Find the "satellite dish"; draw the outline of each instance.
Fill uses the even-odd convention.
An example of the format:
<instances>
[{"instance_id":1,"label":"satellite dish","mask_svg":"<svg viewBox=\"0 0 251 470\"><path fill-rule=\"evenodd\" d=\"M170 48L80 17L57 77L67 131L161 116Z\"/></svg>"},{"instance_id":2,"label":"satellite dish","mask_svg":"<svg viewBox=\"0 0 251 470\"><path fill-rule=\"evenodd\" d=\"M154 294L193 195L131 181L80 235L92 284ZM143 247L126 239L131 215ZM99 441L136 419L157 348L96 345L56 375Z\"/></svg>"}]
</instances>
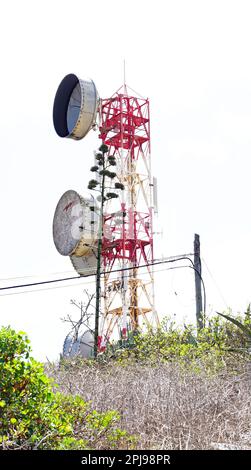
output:
<instances>
[{"instance_id":1,"label":"satellite dish","mask_svg":"<svg viewBox=\"0 0 251 470\"><path fill-rule=\"evenodd\" d=\"M53 122L56 133L61 137L68 137L77 140L84 138L91 128L95 125L99 99L98 93L95 85L93 81L89 79L82 80L74 74L67 74L61 82L57 90L54 101L53 112Z\"/></svg>"},{"instance_id":2,"label":"satellite dish","mask_svg":"<svg viewBox=\"0 0 251 470\"><path fill-rule=\"evenodd\" d=\"M72 255L80 257L89 255L93 256L93 250L97 244L98 222L97 206L94 197L90 195L84 198L79 195L75 190L68 190L63 194L58 203L55 212L53 222L53 237L56 248L61 255L68 256Z\"/></svg>"},{"instance_id":3,"label":"satellite dish","mask_svg":"<svg viewBox=\"0 0 251 470\"><path fill-rule=\"evenodd\" d=\"M93 357L94 347L94 335L90 330L86 330L83 334L78 334L78 336L73 332L69 333L66 337L64 341L63 348L63 358L71 358L76 356L80 356L85 358L89 358Z\"/></svg>"},{"instance_id":4,"label":"satellite dish","mask_svg":"<svg viewBox=\"0 0 251 470\"><path fill-rule=\"evenodd\" d=\"M97 270L97 261L96 252L93 252L91 255L83 257L71 256L70 257L73 266L76 271L79 275L84 276L96 274Z\"/></svg>"}]
</instances>

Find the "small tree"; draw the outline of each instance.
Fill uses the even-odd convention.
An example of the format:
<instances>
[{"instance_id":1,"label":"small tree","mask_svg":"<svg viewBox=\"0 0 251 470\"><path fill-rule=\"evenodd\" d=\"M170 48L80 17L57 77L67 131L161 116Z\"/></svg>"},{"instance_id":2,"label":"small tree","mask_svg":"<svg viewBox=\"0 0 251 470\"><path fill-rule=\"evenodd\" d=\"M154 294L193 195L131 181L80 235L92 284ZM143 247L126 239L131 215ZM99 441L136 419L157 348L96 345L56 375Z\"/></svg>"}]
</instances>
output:
<instances>
[{"instance_id":1,"label":"small tree","mask_svg":"<svg viewBox=\"0 0 251 470\"><path fill-rule=\"evenodd\" d=\"M83 326L92 333L94 333L93 326L93 311L94 307L93 302L95 295L94 293L90 294L87 289L84 289L84 295L87 301L77 301L72 299L70 302L72 306L73 305L78 309L79 313L79 318L75 321L69 313L66 317L61 318L62 321L71 325L71 329L70 332L73 332L75 341L79 336L79 329Z\"/></svg>"},{"instance_id":2,"label":"small tree","mask_svg":"<svg viewBox=\"0 0 251 470\"><path fill-rule=\"evenodd\" d=\"M102 249L103 227L103 213L105 201L118 198L118 193L113 191L124 190L124 186L121 182L112 183L117 174L109 170L109 168L116 165L116 158L112 155L108 155L109 149L107 145L103 143L96 154L97 165L92 166L90 170L100 175L102 180L100 181L93 179L89 180L88 189L100 192L100 212L99 223L98 238L97 261L96 291L95 325L94 340L94 357L97 358L98 348L98 338L99 334L98 327L99 323L100 301L101 268L101 255ZM106 178L110 178L110 182L108 188L106 185ZM112 189L112 191L105 192L107 189Z\"/></svg>"}]
</instances>

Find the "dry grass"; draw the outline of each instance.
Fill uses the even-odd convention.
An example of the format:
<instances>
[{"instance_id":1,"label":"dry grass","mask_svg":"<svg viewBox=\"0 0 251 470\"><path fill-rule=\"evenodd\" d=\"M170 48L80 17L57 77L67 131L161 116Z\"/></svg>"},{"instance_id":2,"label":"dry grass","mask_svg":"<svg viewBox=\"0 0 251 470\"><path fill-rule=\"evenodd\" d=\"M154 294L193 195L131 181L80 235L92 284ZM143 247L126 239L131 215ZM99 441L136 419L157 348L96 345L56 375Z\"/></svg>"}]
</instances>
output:
<instances>
[{"instance_id":1,"label":"dry grass","mask_svg":"<svg viewBox=\"0 0 251 470\"><path fill-rule=\"evenodd\" d=\"M181 371L178 366L168 364L155 367L135 365L123 367L112 363L105 366L78 364L68 364L67 368L51 367L49 372L60 386L59 390L65 393L79 394L87 401L91 400L93 408L102 411L113 409L118 410L121 415L121 427L138 436L138 449L207 449L216 448L220 443L251 449L251 404L250 385L244 372L234 376L227 371L210 378L205 375Z\"/></svg>"}]
</instances>

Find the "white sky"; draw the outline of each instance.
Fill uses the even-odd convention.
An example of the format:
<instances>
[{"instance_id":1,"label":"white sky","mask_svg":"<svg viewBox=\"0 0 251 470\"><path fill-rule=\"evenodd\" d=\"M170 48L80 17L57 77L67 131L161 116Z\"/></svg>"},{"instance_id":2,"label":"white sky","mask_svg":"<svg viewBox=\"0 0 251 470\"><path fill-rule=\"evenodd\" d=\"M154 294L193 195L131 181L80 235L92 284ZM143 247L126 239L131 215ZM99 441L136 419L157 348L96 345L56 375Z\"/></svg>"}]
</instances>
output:
<instances>
[{"instance_id":1,"label":"white sky","mask_svg":"<svg viewBox=\"0 0 251 470\"><path fill-rule=\"evenodd\" d=\"M84 193L90 176L89 168L93 162L93 152L99 145L97 133L91 132L84 140L77 142L57 137L52 124L52 104L58 84L68 72L93 78L102 97L108 97L123 84L123 58L126 59L127 84L151 100L152 171L158 177L159 225L164 229L162 253L167 256L193 251L194 232L200 233L202 254L219 288L215 285L204 264L203 275L207 290L208 312L231 307L235 311L243 311L251 299L250 285L251 239L250 209L251 99L251 5L250 1L199 0L111 1L61 1L45 2L28 0L7 1L0 4L1 84L0 88L1 170L0 174L1 246L0 279L18 276L40 275L36 278L1 281L1 286L51 278L51 273L69 271L74 274L68 259L60 256L54 247L51 228L54 211L59 198L68 188ZM80 299L84 283L77 281L76 286L23 294L5 295L0 298L0 323L27 331L31 339L35 357L55 359L61 350L67 328L59 318L75 311L70 305L70 298ZM162 315L176 313L177 318L194 318L194 282L192 269L161 272L157 276L157 308Z\"/></svg>"}]
</instances>

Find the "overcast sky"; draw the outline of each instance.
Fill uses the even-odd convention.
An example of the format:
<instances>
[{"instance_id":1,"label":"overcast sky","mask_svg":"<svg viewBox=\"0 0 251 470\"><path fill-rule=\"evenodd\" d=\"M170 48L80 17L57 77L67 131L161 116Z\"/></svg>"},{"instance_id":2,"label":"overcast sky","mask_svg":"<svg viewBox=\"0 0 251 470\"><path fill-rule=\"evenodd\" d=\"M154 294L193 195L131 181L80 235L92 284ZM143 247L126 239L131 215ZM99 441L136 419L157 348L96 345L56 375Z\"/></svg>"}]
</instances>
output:
<instances>
[{"instance_id":1,"label":"overcast sky","mask_svg":"<svg viewBox=\"0 0 251 470\"><path fill-rule=\"evenodd\" d=\"M52 273L75 274L68 259L59 255L52 241L52 219L58 199L69 188L84 194L90 176L89 169L93 161L93 152L99 145L97 133L91 132L80 142L59 138L55 133L52 122L53 99L59 83L66 74L74 73L83 78L92 77L102 98L108 97L123 84L123 60L126 59L126 80L129 86L150 99L153 174L158 178L159 220L157 230L163 230L162 242L158 239L158 255L169 256L193 251L194 232L200 233L203 275L207 290L208 313L231 307L235 312L244 310L251 300L250 277L251 248L250 197L251 113L251 5L249 1L199 0L111 1L52 1L11 0L1 3L0 20L1 66L0 85L1 170L0 175L1 239L0 286L54 278ZM84 283L77 281L72 288L67 284L56 289L22 293L1 291L0 323L27 331L31 339L35 357L55 359L61 350L67 327L59 318L75 311L70 305L70 298L81 299ZM160 315L175 314L179 318L193 319L195 314L193 271L188 269L157 273L157 307ZM87 285L91 291L94 287L93 282Z\"/></svg>"}]
</instances>

